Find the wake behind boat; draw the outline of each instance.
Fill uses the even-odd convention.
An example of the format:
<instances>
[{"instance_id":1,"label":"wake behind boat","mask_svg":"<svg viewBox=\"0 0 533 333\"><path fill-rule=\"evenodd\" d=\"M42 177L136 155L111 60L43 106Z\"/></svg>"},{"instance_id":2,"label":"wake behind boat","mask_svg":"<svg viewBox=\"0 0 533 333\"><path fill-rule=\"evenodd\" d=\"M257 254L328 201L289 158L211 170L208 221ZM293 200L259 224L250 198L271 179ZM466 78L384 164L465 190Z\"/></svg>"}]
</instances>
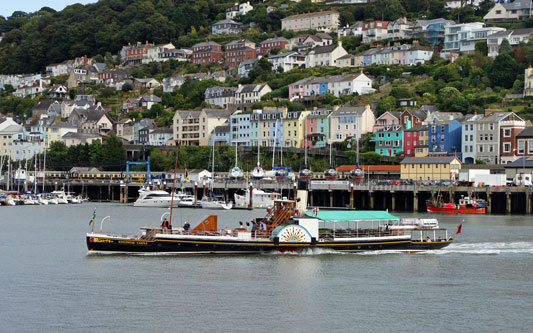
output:
<instances>
[{"instance_id":1,"label":"wake behind boat","mask_svg":"<svg viewBox=\"0 0 533 333\"><path fill-rule=\"evenodd\" d=\"M181 254L235 254L277 252L297 252L313 249L326 249L343 252L355 252L379 250L422 251L444 248L453 242L447 230L439 227L437 219L401 219L382 211L328 211L320 212L316 209L303 214L297 207L298 202L289 200L276 200L273 208L262 219L254 219L251 230L239 227L231 229L219 229L217 225L218 216L212 215L202 221L191 232L182 228L143 227L138 235L111 234L93 231L87 234L86 241L89 251L129 253L142 252L159 252Z\"/></svg>"}]
</instances>

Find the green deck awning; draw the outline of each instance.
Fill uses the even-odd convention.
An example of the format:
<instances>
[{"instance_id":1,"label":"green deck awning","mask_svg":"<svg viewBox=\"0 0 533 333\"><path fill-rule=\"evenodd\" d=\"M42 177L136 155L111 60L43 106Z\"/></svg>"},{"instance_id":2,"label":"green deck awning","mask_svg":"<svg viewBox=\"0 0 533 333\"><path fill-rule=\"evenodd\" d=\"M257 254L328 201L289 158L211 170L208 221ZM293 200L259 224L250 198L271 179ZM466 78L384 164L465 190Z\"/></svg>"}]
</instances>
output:
<instances>
[{"instance_id":1,"label":"green deck awning","mask_svg":"<svg viewBox=\"0 0 533 333\"><path fill-rule=\"evenodd\" d=\"M310 217L317 218L324 221L367 221L390 220L399 220L399 218L390 214L385 211L351 211L353 210L345 211L319 211L318 216L314 215L312 211L307 211L306 215Z\"/></svg>"}]
</instances>

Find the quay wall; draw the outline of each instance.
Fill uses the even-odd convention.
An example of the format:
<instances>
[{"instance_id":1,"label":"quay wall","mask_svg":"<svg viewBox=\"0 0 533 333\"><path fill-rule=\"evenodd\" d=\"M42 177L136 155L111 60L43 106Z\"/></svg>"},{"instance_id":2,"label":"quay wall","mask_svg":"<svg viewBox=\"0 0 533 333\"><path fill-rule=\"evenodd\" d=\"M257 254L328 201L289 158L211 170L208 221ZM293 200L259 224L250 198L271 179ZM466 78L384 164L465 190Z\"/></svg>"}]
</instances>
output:
<instances>
[{"instance_id":1,"label":"quay wall","mask_svg":"<svg viewBox=\"0 0 533 333\"><path fill-rule=\"evenodd\" d=\"M348 181L313 181L309 183L275 183L253 182L252 187L281 193L283 197L292 198L297 187L309 190L308 205L326 208L346 209L353 208L360 210L387 210L395 212L426 212L426 201L439 194L444 200L456 202L463 196L473 196L488 201L488 213L501 214L533 214L533 188L527 187L480 187L393 185L353 184ZM92 201L130 203L134 202L138 196L138 191L144 184L122 184L114 182L93 182L72 180L67 182L48 182L45 188L47 192L63 188L67 192L73 192L87 197ZM235 192L242 193L250 186L247 182L224 181L211 184L182 183L176 188L195 195L199 201L203 195L212 192L223 197L227 200L233 200ZM167 190L172 185L163 185L159 187Z\"/></svg>"}]
</instances>

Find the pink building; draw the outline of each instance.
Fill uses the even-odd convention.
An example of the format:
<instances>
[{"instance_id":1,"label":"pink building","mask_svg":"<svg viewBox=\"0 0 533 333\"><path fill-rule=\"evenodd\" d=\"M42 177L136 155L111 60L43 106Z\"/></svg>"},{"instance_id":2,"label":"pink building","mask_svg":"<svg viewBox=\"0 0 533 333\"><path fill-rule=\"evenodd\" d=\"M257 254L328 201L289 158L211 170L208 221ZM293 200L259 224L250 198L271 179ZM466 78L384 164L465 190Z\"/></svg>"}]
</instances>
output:
<instances>
[{"instance_id":1,"label":"pink building","mask_svg":"<svg viewBox=\"0 0 533 333\"><path fill-rule=\"evenodd\" d=\"M301 80L289 85L289 99L292 100L301 98L306 95L305 94L305 86L304 82L308 81L306 80L308 79L303 79Z\"/></svg>"},{"instance_id":2,"label":"pink building","mask_svg":"<svg viewBox=\"0 0 533 333\"><path fill-rule=\"evenodd\" d=\"M382 129L387 126L394 125L398 125L400 124L400 120L401 112L397 111L387 111L377 118L373 129L373 133L376 133L377 130Z\"/></svg>"},{"instance_id":3,"label":"pink building","mask_svg":"<svg viewBox=\"0 0 533 333\"><path fill-rule=\"evenodd\" d=\"M304 140L304 147L306 146L309 148L322 148L326 147L329 137L329 115L331 112L331 110L323 109L315 109L306 117L306 128Z\"/></svg>"}]
</instances>

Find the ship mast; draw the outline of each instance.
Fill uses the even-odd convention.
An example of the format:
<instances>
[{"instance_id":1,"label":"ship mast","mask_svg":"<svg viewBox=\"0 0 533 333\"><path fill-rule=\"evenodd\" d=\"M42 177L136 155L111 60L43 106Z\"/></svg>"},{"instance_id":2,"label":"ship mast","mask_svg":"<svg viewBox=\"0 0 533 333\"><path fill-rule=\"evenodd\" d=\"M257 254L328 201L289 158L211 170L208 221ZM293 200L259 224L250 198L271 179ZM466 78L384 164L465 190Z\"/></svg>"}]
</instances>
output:
<instances>
[{"instance_id":1,"label":"ship mast","mask_svg":"<svg viewBox=\"0 0 533 333\"><path fill-rule=\"evenodd\" d=\"M175 163L174 173L172 190L171 195L170 215L169 220L169 224L172 225L173 207L175 205L173 205L175 194L176 175L178 163L179 150L180 146L180 142L177 142L176 156Z\"/></svg>"}]
</instances>

